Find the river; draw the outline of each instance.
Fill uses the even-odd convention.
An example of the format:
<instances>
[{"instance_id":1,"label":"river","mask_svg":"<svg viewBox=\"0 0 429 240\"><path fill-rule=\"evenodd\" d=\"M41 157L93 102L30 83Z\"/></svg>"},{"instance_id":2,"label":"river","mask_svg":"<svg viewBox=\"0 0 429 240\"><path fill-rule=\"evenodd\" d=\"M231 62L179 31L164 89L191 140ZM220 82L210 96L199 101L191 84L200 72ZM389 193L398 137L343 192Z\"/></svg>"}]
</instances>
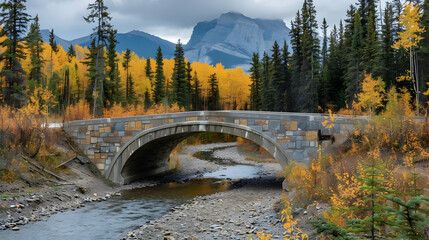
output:
<instances>
[{"instance_id":1,"label":"river","mask_svg":"<svg viewBox=\"0 0 429 240\"><path fill-rule=\"evenodd\" d=\"M234 163L234 159L217 159L213 157L214 150L198 152L195 156L210 161L218 161L223 166L217 171L204 173L201 175L195 176L188 181L181 183L171 182L152 187L148 187L122 191L122 196L115 196L103 202L88 203L85 207L72 211L68 211L50 216L47 220L28 224L20 227L20 231L14 232L10 230L0 231L0 239L13 239L56 240L60 239L65 240L80 239L121 239L129 231L135 229L148 222L157 219L170 212L173 207L178 206L198 196L229 190L229 179L255 178L259 176L261 169L257 166L243 165Z\"/></svg>"}]
</instances>

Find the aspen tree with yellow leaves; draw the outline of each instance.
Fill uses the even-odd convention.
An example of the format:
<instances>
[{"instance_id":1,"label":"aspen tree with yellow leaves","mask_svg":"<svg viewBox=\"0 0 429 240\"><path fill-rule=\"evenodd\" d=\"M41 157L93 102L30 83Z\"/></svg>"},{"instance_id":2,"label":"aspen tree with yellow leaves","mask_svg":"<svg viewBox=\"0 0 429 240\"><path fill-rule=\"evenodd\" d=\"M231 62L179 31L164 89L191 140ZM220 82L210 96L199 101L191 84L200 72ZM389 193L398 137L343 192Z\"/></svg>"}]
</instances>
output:
<instances>
[{"instance_id":1,"label":"aspen tree with yellow leaves","mask_svg":"<svg viewBox=\"0 0 429 240\"><path fill-rule=\"evenodd\" d=\"M399 40L391 47L398 48L403 48L409 53L410 67L409 75L410 75L414 90L416 98L416 105L417 113L419 112L420 86L419 72L416 49L418 48L419 42L423 39L420 34L426 31L424 27L420 26L420 20L422 16L419 9L419 6L412 3L406 3L403 8L403 12L400 16L399 25L403 27L404 31L398 33Z\"/></svg>"}]
</instances>

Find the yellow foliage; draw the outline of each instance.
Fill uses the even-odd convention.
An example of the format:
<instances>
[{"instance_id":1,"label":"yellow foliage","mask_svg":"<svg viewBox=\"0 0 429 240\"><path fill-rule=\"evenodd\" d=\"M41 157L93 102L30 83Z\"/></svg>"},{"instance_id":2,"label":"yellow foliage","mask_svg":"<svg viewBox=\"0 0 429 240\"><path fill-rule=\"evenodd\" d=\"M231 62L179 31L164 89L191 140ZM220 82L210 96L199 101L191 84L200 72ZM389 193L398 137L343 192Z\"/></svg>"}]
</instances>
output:
<instances>
[{"instance_id":1,"label":"yellow foliage","mask_svg":"<svg viewBox=\"0 0 429 240\"><path fill-rule=\"evenodd\" d=\"M400 16L399 24L404 28L404 32L398 32L398 41L391 47L398 48L402 47L408 51L412 47L416 47L417 45L423 38L420 34L425 32L425 28L420 26L420 20L422 16L419 12L419 6L412 3L406 3L403 8L403 12Z\"/></svg>"},{"instance_id":2,"label":"yellow foliage","mask_svg":"<svg viewBox=\"0 0 429 240\"><path fill-rule=\"evenodd\" d=\"M377 108L383 106L383 102L385 95L385 85L384 81L380 78L376 79L376 80L372 78L371 74L365 74L365 78L361 84L361 91L358 95L358 102L360 107L365 110L369 110L369 113L373 114Z\"/></svg>"},{"instance_id":3,"label":"yellow foliage","mask_svg":"<svg viewBox=\"0 0 429 240\"><path fill-rule=\"evenodd\" d=\"M80 100L77 104L68 106L65 112L64 120L66 121L83 120L90 119L93 117L90 113L90 109L89 105L86 101L82 100Z\"/></svg>"}]
</instances>

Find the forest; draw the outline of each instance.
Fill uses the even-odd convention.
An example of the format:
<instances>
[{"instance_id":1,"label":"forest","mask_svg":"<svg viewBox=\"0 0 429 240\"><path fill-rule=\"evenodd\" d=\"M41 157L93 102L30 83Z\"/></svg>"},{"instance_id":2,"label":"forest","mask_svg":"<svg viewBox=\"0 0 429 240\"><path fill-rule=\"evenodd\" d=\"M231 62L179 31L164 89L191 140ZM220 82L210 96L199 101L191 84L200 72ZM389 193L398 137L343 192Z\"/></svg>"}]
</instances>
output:
<instances>
[{"instance_id":1,"label":"forest","mask_svg":"<svg viewBox=\"0 0 429 240\"><path fill-rule=\"evenodd\" d=\"M25 0L13 0L0 3L1 44L0 55L0 175L0 181L13 182L27 164L16 157L21 155L36 159L49 168L57 163L52 158L52 144L59 136L46 128L46 123L106 117L116 117L182 111L215 110L238 110L325 113L325 128L333 127L337 114L370 115L366 126L356 125L348 140L338 151L322 155L322 146L309 167L292 162L283 174L293 192L282 199L284 206L282 213L286 239L308 239L308 235L300 230L298 220L294 219L291 205L327 203L331 208L312 222L316 233L324 239L382 239L386 238L413 239L427 239L429 220L428 176L429 142L429 127L427 119L429 71L429 0L389 1L382 10L377 0L360 0L350 6L343 20L336 24L324 21L319 25L316 19L316 8L312 0L305 0L291 23L290 43L274 43L271 50L262 55L253 54L251 69L225 69L220 63L215 66L186 60L182 43L178 41L173 59L164 59L159 47L155 59L144 59L129 50L119 53L115 51L117 31L111 23L112 18L103 0L96 0L88 6L88 15L83 17L93 29L92 42L89 47L56 45L52 29L49 44L42 41L38 16L29 16L26 12ZM260 239L269 239L271 234L259 232ZM319 28L324 35L319 37Z\"/></svg>"}]
</instances>

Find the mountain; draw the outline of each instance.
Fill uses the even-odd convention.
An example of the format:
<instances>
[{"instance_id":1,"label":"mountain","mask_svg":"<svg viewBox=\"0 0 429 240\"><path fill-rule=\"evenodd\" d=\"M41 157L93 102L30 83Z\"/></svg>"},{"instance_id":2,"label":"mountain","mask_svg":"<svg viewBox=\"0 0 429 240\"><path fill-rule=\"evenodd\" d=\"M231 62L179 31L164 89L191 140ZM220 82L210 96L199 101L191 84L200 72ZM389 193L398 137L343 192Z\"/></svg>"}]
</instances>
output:
<instances>
[{"instance_id":1,"label":"mountain","mask_svg":"<svg viewBox=\"0 0 429 240\"><path fill-rule=\"evenodd\" d=\"M269 52L276 40L282 48L285 40L289 43L290 39L289 34L290 30L282 20L253 19L236 12L230 12L221 15L219 18L211 21L200 22L194 27L192 35L188 43L184 45L185 57L191 62L197 61L203 63L214 64L221 63L227 68L235 68L240 65L247 72L250 68L250 64L252 55L255 51L262 57L264 51ZM158 46L161 46L164 58L173 58L175 48L175 44L150 34L140 31L133 31L126 33L121 33L117 34L118 43L116 50L121 53L128 48L140 57L149 58L155 58ZM90 35L69 41L55 35L55 40L67 51L70 45L89 46L91 41ZM49 30L41 30L44 42L49 42Z\"/></svg>"},{"instance_id":2,"label":"mountain","mask_svg":"<svg viewBox=\"0 0 429 240\"><path fill-rule=\"evenodd\" d=\"M149 58L155 58L158 46L161 46L164 58L171 58L174 56L175 44L168 41L144 32L135 30L127 33L119 33L116 37L119 43L115 49L119 52L123 52L128 48L132 51L136 53L140 57ZM91 42L90 36L87 36L69 41L61 38L55 35L55 40L67 51L70 45L89 46ZM40 30L44 41L49 43L49 30Z\"/></svg>"},{"instance_id":3,"label":"mountain","mask_svg":"<svg viewBox=\"0 0 429 240\"><path fill-rule=\"evenodd\" d=\"M185 47L185 57L191 62L195 61L213 64L221 63L227 68L233 68L240 66L247 72L250 67L250 63L253 52L257 52L262 57L264 51L269 52L276 40L282 48L284 41L290 42L289 34L290 30L282 20L253 19L236 12L230 12L221 15L218 19L198 23L194 28L191 38Z\"/></svg>"}]
</instances>

